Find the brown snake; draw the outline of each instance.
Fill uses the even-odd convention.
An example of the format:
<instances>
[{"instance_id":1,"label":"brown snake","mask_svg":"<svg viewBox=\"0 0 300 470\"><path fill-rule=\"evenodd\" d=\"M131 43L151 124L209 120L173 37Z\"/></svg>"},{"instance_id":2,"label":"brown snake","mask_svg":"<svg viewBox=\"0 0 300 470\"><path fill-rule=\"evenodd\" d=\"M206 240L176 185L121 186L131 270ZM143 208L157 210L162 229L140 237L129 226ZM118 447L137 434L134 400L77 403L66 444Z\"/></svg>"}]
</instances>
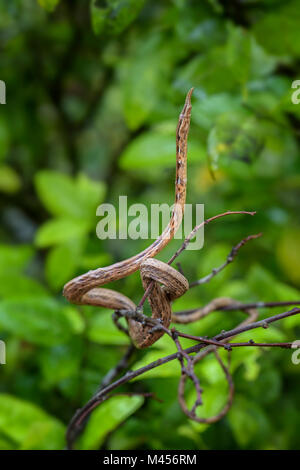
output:
<instances>
[{"instance_id":1,"label":"brown snake","mask_svg":"<svg viewBox=\"0 0 300 470\"><path fill-rule=\"evenodd\" d=\"M64 287L63 294L71 302L76 304L100 306L116 310L126 309L131 311L136 309L136 305L127 297L122 294L112 290L98 287L110 282L118 280L140 270L144 290L148 287L149 283L153 283L153 287L149 295L149 301L152 311L152 319L162 319L163 326L168 327L171 321L171 301L183 295L189 288L188 282L184 276L167 264L152 258L158 254L172 239L182 220L186 196L187 172L187 139L190 125L192 88L187 94L183 109L179 117L176 133L176 170L175 193L175 203L169 223L163 232L148 248L132 257L107 267L90 271L69 281ZM135 320L128 318L128 323L130 336L137 347L142 348L148 347L158 340L165 332L161 330L152 331L153 325L143 325Z\"/></svg>"}]
</instances>

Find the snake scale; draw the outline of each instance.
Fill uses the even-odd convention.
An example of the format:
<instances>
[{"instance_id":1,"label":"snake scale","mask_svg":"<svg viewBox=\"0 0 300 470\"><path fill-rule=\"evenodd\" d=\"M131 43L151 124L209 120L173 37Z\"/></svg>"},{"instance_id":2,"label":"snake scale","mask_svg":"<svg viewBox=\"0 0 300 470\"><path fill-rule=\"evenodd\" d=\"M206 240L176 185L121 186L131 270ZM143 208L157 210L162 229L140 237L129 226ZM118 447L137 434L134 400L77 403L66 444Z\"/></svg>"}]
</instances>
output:
<instances>
[{"instance_id":1,"label":"snake scale","mask_svg":"<svg viewBox=\"0 0 300 470\"><path fill-rule=\"evenodd\" d=\"M169 223L161 235L146 249L132 257L109 266L92 270L69 281L64 287L63 294L70 302L75 304L99 306L117 310L125 309L131 311L136 309L136 305L126 296L113 290L99 287L106 284L123 278L139 270L144 288L146 290L151 282L153 286L149 294L149 302L151 307L153 319L161 319L163 326L168 327L171 321L171 302L185 293L189 287L187 279L179 272L167 264L153 258L170 242L181 223L184 211L186 197L187 175L187 140L190 126L192 87L187 94L184 106L180 114L176 131L176 168L175 191L175 202ZM143 324L133 319L127 319L130 336L137 348L145 348L152 345L165 333L161 330L153 331L153 326Z\"/></svg>"}]
</instances>

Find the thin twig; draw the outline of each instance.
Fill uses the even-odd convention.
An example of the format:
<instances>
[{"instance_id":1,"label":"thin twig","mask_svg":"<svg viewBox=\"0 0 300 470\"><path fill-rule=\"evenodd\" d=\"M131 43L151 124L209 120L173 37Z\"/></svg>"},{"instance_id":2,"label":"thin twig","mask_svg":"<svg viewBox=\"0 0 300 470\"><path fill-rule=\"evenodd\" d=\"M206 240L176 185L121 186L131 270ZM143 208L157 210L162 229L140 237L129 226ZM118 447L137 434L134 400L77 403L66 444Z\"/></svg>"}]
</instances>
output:
<instances>
[{"instance_id":1,"label":"thin twig","mask_svg":"<svg viewBox=\"0 0 300 470\"><path fill-rule=\"evenodd\" d=\"M231 406L233 401L234 391L234 385L231 374L229 372L228 367L226 367L216 350L214 350L214 354L222 369L225 375L229 388L229 393L227 401L225 405L221 411L217 415L207 418L201 418L196 415L196 410L198 406L196 400L190 412L188 408L184 396L184 392L186 379L186 375L182 375L179 382L178 393L178 399L181 407L184 413L191 419L200 423L211 424L216 422L226 415Z\"/></svg>"},{"instance_id":2,"label":"thin twig","mask_svg":"<svg viewBox=\"0 0 300 470\"><path fill-rule=\"evenodd\" d=\"M196 396L195 407L202 404L202 390L199 379L195 373L194 368L194 361L192 357L184 351L178 339L177 331L173 329L172 332L173 339L177 347L178 351L178 359L180 363L181 367L182 377L189 378L194 384L196 392ZM183 363L185 358L187 362L187 366Z\"/></svg>"},{"instance_id":3,"label":"thin twig","mask_svg":"<svg viewBox=\"0 0 300 470\"><path fill-rule=\"evenodd\" d=\"M222 306L215 306L214 311L226 311L245 310L255 308L273 308L287 306L300 305L300 300L293 301L271 302L261 302L243 303L235 301L231 304ZM177 317L189 315L198 311L204 307L200 307L198 308L190 309L174 312L173 315Z\"/></svg>"},{"instance_id":4,"label":"thin twig","mask_svg":"<svg viewBox=\"0 0 300 470\"><path fill-rule=\"evenodd\" d=\"M170 264L179 256L182 251L184 251L190 242L194 237L197 231L204 226L217 219L228 215L241 214L254 216L256 213L256 211L226 211L226 212L219 214L216 215L203 221L203 222L196 226L194 228L185 240L181 246L174 254L168 262L168 264Z\"/></svg>"},{"instance_id":5,"label":"thin twig","mask_svg":"<svg viewBox=\"0 0 300 470\"><path fill-rule=\"evenodd\" d=\"M231 263L232 263L237 255L240 248L244 246L245 244L251 240L256 239L262 236L262 233L252 235L248 236L242 240L235 246L232 248L226 260L222 265L217 268L214 268L211 273L204 277L198 280L188 284L190 288L197 286L207 283L214 277L218 274L226 267Z\"/></svg>"},{"instance_id":6,"label":"thin twig","mask_svg":"<svg viewBox=\"0 0 300 470\"><path fill-rule=\"evenodd\" d=\"M247 341L249 342L231 343L225 343L211 339L200 336L199 337L179 332L177 332L177 336L204 343L208 345L213 345L217 347L221 347L225 349L225 350L229 350L234 347L241 347L245 346L246 347L252 346L261 347L278 347L288 349L292 348L293 343L289 342L281 343L257 343L252 340Z\"/></svg>"},{"instance_id":7,"label":"thin twig","mask_svg":"<svg viewBox=\"0 0 300 470\"><path fill-rule=\"evenodd\" d=\"M97 391L100 391L111 383L122 371L128 367L128 364L131 357L136 349L132 344L130 344L127 349L125 353L115 367L109 370L107 374L103 377L102 381Z\"/></svg>"},{"instance_id":8,"label":"thin twig","mask_svg":"<svg viewBox=\"0 0 300 470\"><path fill-rule=\"evenodd\" d=\"M69 424L67 431L67 438L68 448L71 449L81 427L81 424L94 408L108 398L108 394L113 390L135 378L155 368L172 361L178 359L178 350L177 352L159 359L149 364L134 371L127 372L126 374L97 393L80 409L74 415ZM210 339L218 341L224 340L246 331L261 327L265 328L270 324L285 318L299 314L300 310L298 307L291 310L247 325L233 329L229 331L221 333ZM199 343L184 350L184 353L189 354L196 353L207 346L206 343L200 342Z\"/></svg>"},{"instance_id":9,"label":"thin twig","mask_svg":"<svg viewBox=\"0 0 300 470\"><path fill-rule=\"evenodd\" d=\"M191 232L186 238L181 246L174 254L167 263L167 264L171 265L176 258L186 249L188 245L194 237L199 229L213 221L217 219L228 215L241 214L251 215L252 216L256 214L255 210L250 212L248 211L227 211L227 212L219 214L205 220L196 226L194 228ZM145 291L143 296L138 305L138 309L142 308L147 298L151 292L154 284L152 280Z\"/></svg>"}]
</instances>

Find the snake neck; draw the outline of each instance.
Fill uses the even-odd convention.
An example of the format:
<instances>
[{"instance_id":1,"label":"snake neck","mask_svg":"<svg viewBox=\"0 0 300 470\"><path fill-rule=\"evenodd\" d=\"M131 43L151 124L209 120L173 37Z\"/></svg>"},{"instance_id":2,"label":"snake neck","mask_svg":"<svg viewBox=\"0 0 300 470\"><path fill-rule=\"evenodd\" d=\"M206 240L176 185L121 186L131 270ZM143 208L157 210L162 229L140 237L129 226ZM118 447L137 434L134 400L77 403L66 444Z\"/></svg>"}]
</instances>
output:
<instances>
[{"instance_id":1,"label":"snake neck","mask_svg":"<svg viewBox=\"0 0 300 470\"><path fill-rule=\"evenodd\" d=\"M80 304L82 296L91 289L123 278L135 272L139 269L141 264L145 259L156 256L170 241L174 236L181 223L183 217L186 198L187 170L187 139L190 125L191 107L191 97L193 89L188 92L183 109L179 117L176 133L176 168L175 191L175 201L170 221L161 235L147 248L143 251L126 260L119 262L107 267L90 271L83 275L77 277L67 283L64 287L63 294L70 302Z\"/></svg>"}]
</instances>

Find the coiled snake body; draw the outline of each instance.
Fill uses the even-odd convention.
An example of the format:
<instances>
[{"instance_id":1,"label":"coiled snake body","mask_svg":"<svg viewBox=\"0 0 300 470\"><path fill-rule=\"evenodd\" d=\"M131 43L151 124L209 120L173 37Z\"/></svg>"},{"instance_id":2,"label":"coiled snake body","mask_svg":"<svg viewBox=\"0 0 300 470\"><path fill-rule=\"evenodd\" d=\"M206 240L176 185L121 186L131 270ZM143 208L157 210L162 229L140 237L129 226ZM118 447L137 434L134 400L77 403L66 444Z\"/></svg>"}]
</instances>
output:
<instances>
[{"instance_id":1,"label":"coiled snake body","mask_svg":"<svg viewBox=\"0 0 300 470\"><path fill-rule=\"evenodd\" d=\"M126 309L135 310L136 306L130 299L122 294L112 290L98 287L125 277L140 269L144 290L152 282L153 286L149 295L149 301L152 311L152 318L161 319L163 326L168 327L171 321L171 307L170 302L184 294L188 288L188 282L184 276L167 264L152 258L158 254L172 239L182 220L186 196L187 172L187 139L190 125L191 107L191 97L193 88L187 94L184 106L179 118L176 133L176 165L175 202L169 223L163 232L150 246L140 253L128 259L114 264L110 266L90 271L69 281L64 287L63 294L71 302L76 304L100 306L116 310ZM153 327L149 325L143 325L135 320L128 318L129 333L133 341L138 348L144 348L153 344L165 333L161 330L152 331Z\"/></svg>"}]
</instances>

